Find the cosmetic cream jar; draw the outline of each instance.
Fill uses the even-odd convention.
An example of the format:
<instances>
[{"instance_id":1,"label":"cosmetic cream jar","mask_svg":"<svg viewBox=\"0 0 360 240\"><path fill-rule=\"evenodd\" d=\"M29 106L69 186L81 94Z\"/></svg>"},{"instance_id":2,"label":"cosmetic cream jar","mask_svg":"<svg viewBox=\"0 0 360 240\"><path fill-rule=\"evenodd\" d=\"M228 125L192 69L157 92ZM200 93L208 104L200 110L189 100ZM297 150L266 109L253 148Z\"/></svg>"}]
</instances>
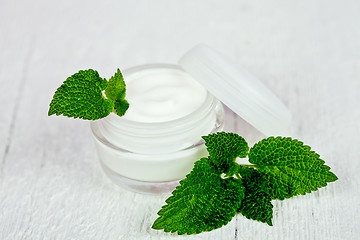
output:
<instances>
[{"instance_id":1,"label":"cosmetic cream jar","mask_svg":"<svg viewBox=\"0 0 360 240\"><path fill-rule=\"evenodd\" d=\"M202 93L204 99L197 103L198 107L184 116L169 121L147 122L120 117L112 112L108 117L91 122L91 128L95 139L95 143L102 167L107 176L116 183L133 191L143 193L160 193L172 191L178 183L193 167L194 162L208 155L203 141L201 137L223 129L224 119L224 111L221 102L205 89ZM123 71L125 81L131 81L135 78L152 76L152 74L174 76L180 79L189 80L190 75L176 65L156 64L136 67ZM130 101L130 109L132 105Z\"/></svg>"},{"instance_id":2,"label":"cosmetic cream jar","mask_svg":"<svg viewBox=\"0 0 360 240\"><path fill-rule=\"evenodd\" d=\"M201 137L222 130L224 122L224 112L222 104L224 104L266 136L276 135L287 136L291 120L291 114L281 101L255 77L239 66L235 65L225 57L207 46L198 45L185 54L179 61L179 65L148 65L133 68L123 71L125 82L130 81L140 75L145 76L156 71L170 71L184 76L184 80L191 78L202 86L197 91L202 93L201 101L194 105L192 110L185 114L163 121L139 121L129 113L129 119L112 114L105 118L91 123L91 128L95 139L95 143L102 167L106 175L116 183L133 191L142 193L153 194L168 192L172 191L178 184L192 169L195 161L208 155L204 142ZM189 100L198 93L193 92L183 99ZM163 104L164 108L170 109L167 105ZM165 95L165 90L158 95ZM126 92L130 91L130 83ZM139 114L139 118L147 119ZM175 111L172 116L177 116ZM161 97L157 101L161 103ZM129 100L130 109L132 104ZM137 102L133 105L139 106Z\"/></svg>"}]
</instances>

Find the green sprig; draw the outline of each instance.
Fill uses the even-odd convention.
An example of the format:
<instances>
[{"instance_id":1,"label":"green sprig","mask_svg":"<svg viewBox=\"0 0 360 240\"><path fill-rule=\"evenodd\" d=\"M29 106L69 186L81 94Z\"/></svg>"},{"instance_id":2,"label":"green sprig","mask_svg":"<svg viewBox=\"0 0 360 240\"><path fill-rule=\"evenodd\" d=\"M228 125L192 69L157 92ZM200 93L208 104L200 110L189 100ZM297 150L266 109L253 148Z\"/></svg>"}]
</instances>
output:
<instances>
[{"instance_id":1,"label":"green sprig","mask_svg":"<svg viewBox=\"0 0 360 240\"><path fill-rule=\"evenodd\" d=\"M203 158L196 162L193 169L173 192L171 197L166 200L166 205L158 212L159 216L153 224L154 229L163 229L167 232L178 232L178 234L194 234L219 228L228 223L235 214L239 213L250 219L266 223L272 227L273 206L271 202L274 198L282 200L296 195L309 193L327 185L328 182L337 181L336 175L330 171L330 167L326 166L320 156L298 140L280 137L270 137L259 142L249 150L248 145L243 138L234 133L221 132L204 137L209 154L209 158ZM237 157L243 158L249 156L249 161L252 165L240 165L235 162Z\"/></svg>"},{"instance_id":2,"label":"green sprig","mask_svg":"<svg viewBox=\"0 0 360 240\"><path fill-rule=\"evenodd\" d=\"M109 82L105 79L100 77L97 71L90 69L88 70L81 70L66 79L60 87L56 91L50 104L48 115L63 115L68 117L79 118L87 120L94 120L106 117L108 115L113 111L120 116L124 115L129 106L128 102L125 99L126 86L119 68L114 76L110 78ZM104 97L103 90L105 93L107 98Z\"/></svg>"}]
</instances>

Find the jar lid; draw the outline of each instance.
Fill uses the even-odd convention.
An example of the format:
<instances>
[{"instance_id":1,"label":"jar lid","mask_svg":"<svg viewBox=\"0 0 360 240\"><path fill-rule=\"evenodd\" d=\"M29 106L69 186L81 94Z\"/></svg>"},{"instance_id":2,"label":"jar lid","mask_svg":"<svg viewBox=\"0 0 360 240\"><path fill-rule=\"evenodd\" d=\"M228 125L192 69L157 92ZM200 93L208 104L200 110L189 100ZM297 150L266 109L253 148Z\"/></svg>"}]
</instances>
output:
<instances>
[{"instance_id":1,"label":"jar lid","mask_svg":"<svg viewBox=\"0 0 360 240\"><path fill-rule=\"evenodd\" d=\"M255 77L243 68L234 64L225 57L214 50L202 44L196 46L188 51L179 61L180 66L200 83L212 94L233 111L261 132L267 136L276 135L288 135L289 128L291 120L291 114L282 102L265 86Z\"/></svg>"}]
</instances>

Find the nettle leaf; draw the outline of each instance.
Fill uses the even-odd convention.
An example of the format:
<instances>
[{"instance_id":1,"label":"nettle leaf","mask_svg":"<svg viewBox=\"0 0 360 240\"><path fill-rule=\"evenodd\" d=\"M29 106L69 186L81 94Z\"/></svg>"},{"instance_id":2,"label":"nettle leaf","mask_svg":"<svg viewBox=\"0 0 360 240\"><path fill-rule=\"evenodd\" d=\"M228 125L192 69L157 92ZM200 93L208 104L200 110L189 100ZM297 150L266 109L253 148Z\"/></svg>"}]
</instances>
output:
<instances>
[{"instance_id":1,"label":"nettle leaf","mask_svg":"<svg viewBox=\"0 0 360 240\"><path fill-rule=\"evenodd\" d=\"M313 151L312 152L310 147L297 140L294 140L288 137L270 137L257 143L250 149L249 156L249 162L256 165L256 169L265 177L272 189L271 194L273 199L278 199L282 200L297 195L303 195L312 191L316 191L318 188L326 186L328 182L332 182L337 180L336 175L330 171L330 167L326 166L318 154Z\"/></svg>"},{"instance_id":2,"label":"nettle leaf","mask_svg":"<svg viewBox=\"0 0 360 240\"><path fill-rule=\"evenodd\" d=\"M209 158L212 163L221 171L227 175L225 176L231 176L238 171L238 165L235 161L237 157L243 158L247 156L249 149L248 145L244 138L234 133L228 132L219 132L217 133L211 134L202 138L207 142L205 144L209 153Z\"/></svg>"},{"instance_id":3,"label":"nettle leaf","mask_svg":"<svg viewBox=\"0 0 360 240\"><path fill-rule=\"evenodd\" d=\"M191 173L186 176L186 178L181 181L179 186L173 191L173 195L166 200L167 205L163 206L158 213L159 217L154 223L152 227L155 229L164 229L165 232L178 232L178 234L194 234L219 228L228 223L235 215L239 207L244 196L244 188L241 184L240 180L233 178L228 178L224 179L220 177L219 171L207 158L203 158L197 161Z\"/></svg>"},{"instance_id":4,"label":"nettle leaf","mask_svg":"<svg viewBox=\"0 0 360 240\"><path fill-rule=\"evenodd\" d=\"M88 70L81 70L65 80L55 93L50 105L48 113L49 116L54 114L77 118L81 118L87 120L94 120L106 117L114 109L114 102L104 97L102 92L107 86L107 81L99 76L97 71L90 69Z\"/></svg>"},{"instance_id":5,"label":"nettle leaf","mask_svg":"<svg viewBox=\"0 0 360 240\"><path fill-rule=\"evenodd\" d=\"M252 168L241 168L239 172L241 176L242 183L245 188L245 196L241 203L241 205L238 212L249 219L251 219L266 223L272 227L273 207L271 200L270 189L268 183L265 178L254 169Z\"/></svg>"},{"instance_id":6,"label":"nettle leaf","mask_svg":"<svg viewBox=\"0 0 360 240\"><path fill-rule=\"evenodd\" d=\"M109 80L108 86L105 90L106 97L114 101L114 111L117 115L122 116L124 115L126 111L129 107L129 103L125 100L126 91L126 87L122 74L118 68L117 71Z\"/></svg>"}]
</instances>

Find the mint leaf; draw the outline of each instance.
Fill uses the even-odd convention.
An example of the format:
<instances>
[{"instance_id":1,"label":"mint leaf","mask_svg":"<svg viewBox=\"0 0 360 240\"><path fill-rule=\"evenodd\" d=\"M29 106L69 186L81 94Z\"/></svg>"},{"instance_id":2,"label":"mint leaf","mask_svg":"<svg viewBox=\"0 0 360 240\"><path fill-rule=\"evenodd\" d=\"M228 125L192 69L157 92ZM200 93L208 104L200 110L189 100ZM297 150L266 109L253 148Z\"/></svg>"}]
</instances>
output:
<instances>
[{"instance_id":1,"label":"mint leaf","mask_svg":"<svg viewBox=\"0 0 360 240\"><path fill-rule=\"evenodd\" d=\"M238 212L249 219L251 219L266 223L272 227L273 207L271 200L270 189L268 183L265 178L254 169L252 168L241 168L239 172L241 176L242 183L245 188L245 196L241 203L241 205Z\"/></svg>"},{"instance_id":2,"label":"mint leaf","mask_svg":"<svg viewBox=\"0 0 360 240\"><path fill-rule=\"evenodd\" d=\"M81 118L87 120L94 120L106 117L108 115L113 111L119 116L123 116L129 107L129 103L125 100L126 86L122 74L118 68L114 76L110 78L109 83L107 80L100 77L97 71L90 69L88 70L81 70L65 80L63 84L57 89L51 102L48 114L49 116L54 114L77 118ZM104 89L106 94L107 100L103 94Z\"/></svg>"},{"instance_id":3,"label":"mint leaf","mask_svg":"<svg viewBox=\"0 0 360 240\"><path fill-rule=\"evenodd\" d=\"M87 70L81 70L65 80L61 86L56 91L50 104L50 107L48 113L49 116L54 114L77 118L80 118L88 120L96 120L107 116L114 108L114 102L111 100L105 99L102 92L107 86L107 81L99 76L98 72L91 69Z\"/></svg>"},{"instance_id":4,"label":"mint leaf","mask_svg":"<svg viewBox=\"0 0 360 240\"><path fill-rule=\"evenodd\" d=\"M126 86L122 75L119 69L117 69L117 71L114 75L114 76L109 79L109 82L107 87L105 90L106 97L114 101L114 111L117 115L122 116L124 115L126 111L129 107L129 103L125 100L126 88Z\"/></svg>"},{"instance_id":5,"label":"mint leaf","mask_svg":"<svg viewBox=\"0 0 360 240\"><path fill-rule=\"evenodd\" d=\"M196 162L192 171L185 179L180 182L181 185L174 190L173 195L166 200L167 205L163 206L158 213L159 217L154 223L152 227L155 229L164 229L165 232L178 232L178 234L194 234L219 228L228 223L235 215L239 207L244 196L244 190L240 180L233 178L221 178L218 170L207 158L203 158Z\"/></svg>"},{"instance_id":6,"label":"mint leaf","mask_svg":"<svg viewBox=\"0 0 360 240\"><path fill-rule=\"evenodd\" d=\"M129 103L124 99L120 99L122 100L115 100L114 107L114 112L119 116L123 116L128 109L129 107Z\"/></svg>"},{"instance_id":7,"label":"mint leaf","mask_svg":"<svg viewBox=\"0 0 360 240\"><path fill-rule=\"evenodd\" d=\"M234 133L219 132L217 133L211 134L202 138L207 142L205 144L209 153L209 158L212 163L221 171L227 175L225 176L232 176L238 169L238 165L235 161L237 157L243 158L247 156L249 149L248 145L244 138Z\"/></svg>"},{"instance_id":8,"label":"mint leaf","mask_svg":"<svg viewBox=\"0 0 360 240\"><path fill-rule=\"evenodd\" d=\"M254 145L249 152L249 162L254 165L240 165L235 162L235 157L245 157L248 153L248 146L243 138L233 133L227 133L221 132L204 137L209 154L209 158L203 158L197 161L193 169L173 192L173 195L166 200L166 204L158 213L159 217L153 224L153 229L163 229L167 232L177 232L181 234L192 234L215 229L227 224L235 214L234 211L242 214L247 218L266 223L272 227L273 206L271 202L274 199L282 199L316 190L321 187L326 186L328 182L337 181L336 175L329 171L330 167L326 166L317 153L311 151L309 146L305 146L302 142L290 138L272 137L265 139ZM220 177L225 173L231 177L224 178Z\"/></svg>"},{"instance_id":9,"label":"mint leaf","mask_svg":"<svg viewBox=\"0 0 360 240\"><path fill-rule=\"evenodd\" d=\"M249 156L249 162L255 164L258 171L263 174L271 187L271 195L273 199L278 199L282 200L296 195L309 193L327 185L327 182L332 182L338 179L336 175L329 171L330 167L326 166L318 154L311 150L309 146L304 145L300 141L282 137L269 137L256 144L250 149Z\"/></svg>"}]
</instances>

